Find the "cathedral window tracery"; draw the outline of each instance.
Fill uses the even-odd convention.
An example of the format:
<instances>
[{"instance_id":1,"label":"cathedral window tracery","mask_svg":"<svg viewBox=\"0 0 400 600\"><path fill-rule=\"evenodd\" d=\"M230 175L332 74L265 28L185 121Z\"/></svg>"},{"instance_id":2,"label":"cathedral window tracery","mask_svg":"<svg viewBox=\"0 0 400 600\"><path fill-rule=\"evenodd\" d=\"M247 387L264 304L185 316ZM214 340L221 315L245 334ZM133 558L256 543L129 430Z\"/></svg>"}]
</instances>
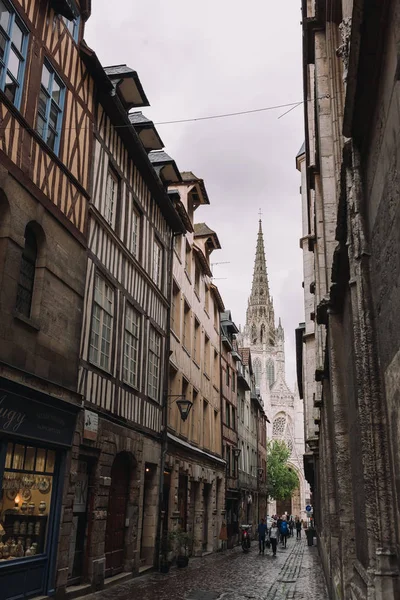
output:
<instances>
[{"instance_id":1,"label":"cathedral window tracery","mask_svg":"<svg viewBox=\"0 0 400 600\"><path fill-rule=\"evenodd\" d=\"M273 422L273 430L272 437L280 440L285 442L289 449L292 454L293 450L293 431L290 418L286 413L281 413L276 416Z\"/></svg>"},{"instance_id":2,"label":"cathedral window tracery","mask_svg":"<svg viewBox=\"0 0 400 600\"><path fill-rule=\"evenodd\" d=\"M275 367L274 363L272 359L269 359L267 363L267 376L270 388L272 387L275 381Z\"/></svg>"},{"instance_id":3,"label":"cathedral window tracery","mask_svg":"<svg viewBox=\"0 0 400 600\"><path fill-rule=\"evenodd\" d=\"M254 371L256 382L256 384L259 388L261 380L261 375L262 367L260 359L256 358L254 362Z\"/></svg>"}]
</instances>

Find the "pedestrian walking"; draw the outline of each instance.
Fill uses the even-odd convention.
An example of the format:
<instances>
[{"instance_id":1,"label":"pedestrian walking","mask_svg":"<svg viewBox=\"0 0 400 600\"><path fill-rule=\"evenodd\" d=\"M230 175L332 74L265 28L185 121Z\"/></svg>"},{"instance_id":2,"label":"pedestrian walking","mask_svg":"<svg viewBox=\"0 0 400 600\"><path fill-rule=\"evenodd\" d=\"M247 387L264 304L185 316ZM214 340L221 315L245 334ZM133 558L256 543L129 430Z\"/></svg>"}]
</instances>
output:
<instances>
[{"instance_id":1,"label":"pedestrian walking","mask_svg":"<svg viewBox=\"0 0 400 600\"><path fill-rule=\"evenodd\" d=\"M290 517L289 524L289 528L290 536L293 537L294 533L293 534L294 526L294 522L292 514Z\"/></svg>"},{"instance_id":2,"label":"pedestrian walking","mask_svg":"<svg viewBox=\"0 0 400 600\"><path fill-rule=\"evenodd\" d=\"M302 521L298 518L300 517L296 517L296 520L295 525L297 534L296 537L297 540L302 538L301 537Z\"/></svg>"},{"instance_id":3,"label":"pedestrian walking","mask_svg":"<svg viewBox=\"0 0 400 600\"><path fill-rule=\"evenodd\" d=\"M288 533L289 535L289 530L288 523L286 519L282 519L280 526L281 540L283 547L286 548Z\"/></svg>"},{"instance_id":4,"label":"pedestrian walking","mask_svg":"<svg viewBox=\"0 0 400 600\"><path fill-rule=\"evenodd\" d=\"M269 537L273 554L273 556L276 556L278 538L279 534L279 530L275 521L273 521L271 527L269 531Z\"/></svg>"},{"instance_id":5,"label":"pedestrian walking","mask_svg":"<svg viewBox=\"0 0 400 600\"><path fill-rule=\"evenodd\" d=\"M265 548L265 542L267 530L267 526L264 518L262 518L260 523L258 526L259 546L259 554L264 554Z\"/></svg>"}]
</instances>

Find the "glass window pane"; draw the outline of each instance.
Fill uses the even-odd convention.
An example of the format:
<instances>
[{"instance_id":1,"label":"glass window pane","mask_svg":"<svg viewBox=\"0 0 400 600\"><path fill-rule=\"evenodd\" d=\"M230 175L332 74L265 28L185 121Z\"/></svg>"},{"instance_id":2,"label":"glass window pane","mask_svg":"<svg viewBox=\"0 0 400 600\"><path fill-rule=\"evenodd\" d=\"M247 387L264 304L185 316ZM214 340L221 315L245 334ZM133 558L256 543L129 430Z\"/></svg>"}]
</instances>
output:
<instances>
[{"instance_id":1,"label":"glass window pane","mask_svg":"<svg viewBox=\"0 0 400 600\"><path fill-rule=\"evenodd\" d=\"M4 91L7 97L12 101L14 101L18 87L14 80L10 77L8 73L7 72L6 78L5 87Z\"/></svg>"},{"instance_id":2,"label":"glass window pane","mask_svg":"<svg viewBox=\"0 0 400 600\"><path fill-rule=\"evenodd\" d=\"M17 444L15 447L13 460L13 464L12 468L15 469L23 469L24 461L25 446Z\"/></svg>"},{"instance_id":3,"label":"glass window pane","mask_svg":"<svg viewBox=\"0 0 400 600\"><path fill-rule=\"evenodd\" d=\"M35 470L38 472L44 472L45 468L46 454L46 450L44 449L38 448L37 451L36 466Z\"/></svg>"},{"instance_id":4,"label":"glass window pane","mask_svg":"<svg viewBox=\"0 0 400 600\"><path fill-rule=\"evenodd\" d=\"M53 100L59 104L60 104L61 90L61 88L59 84L56 79L54 79L52 89L52 96Z\"/></svg>"},{"instance_id":5,"label":"glass window pane","mask_svg":"<svg viewBox=\"0 0 400 600\"><path fill-rule=\"evenodd\" d=\"M2 1L0 0L0 24L6 32L7 30L8 32L8 27L10 18L10 14L9 12Z\"/></svg>"},{"instance_id":6,"label":"glass window pane","mask_svg":"<svg viewBox=\"0 0 400 600\"><path fill-rule=\"evenodd\" d=\"M46 109L47 105L48 97L42 89L39 96L38 106L38 110L45 119L46 113Z\"/></svg>"},{"instance_id":7,"label":"glass window pane","mask_svg":"<svg viewBox=\"0 0 400 600\"><path fill-rule=\"evenodd\" d=\"M54 472L54 465L55 455L53 451L48 451L48 467L46 475L36 471L37 466L43 467L46 454L46 449L36 449L41 460L35 462L35 447L15 446L14 458L12 461L13 444L8 444L7 451L6 464L0 492L1 502L0 522L2 529L3 542L9 541L2 549L0 560L8 560L19 559L45 553L46 548L47 526L48 525L51 506L51 494L53 482L53 478L50 472ZM16 469L20 467L25 453L24 473L20 473Z\"/></svg>"},{"instance_id":8,"label":"glass window pane","mask_svg":"<svg viewBox=\"0 0 400 600\"><path fill-rule=\"evenodd\" d=\"M44 137L45 121L40 115L38 115L37 126L37 131L42 138Z\"/></svg>"},{"instance_id":9,"label":"glass window pane","mask_svg":"<svg viewBox=\"0 0 400 600\"><path fill-rule=\"evenodd\" d=\"M54 149L55 146L56 134L51 128L48 129L47 138L47 142L48 146L52 149Z\"/></svg>"},{"instance_id":10,"label":"glass window pane","mask_svg":"<svg viewBox=\"0 0 400 600\"><path fill-rule=\"evenodd\" d=\"M4 61L4 57L6 46L7 41L5 37L1 31L0 32L0 59Z\"/></svg>"},{"instance_id":11,"label":"glass window pane","mask_svg":"<svg viewBox=\"0 0 400 600\"><path fill-rule=\"evenodd\" d=\"M50 78L50 73L46 65L43 65L42 75L41 82L45 89L48 90L49 86Z\"/></svg>"},{"instance_id":12,"label":"glass window pane","mask_svg":"<svg viewBox=\"0 0 400 600\"><path fill-rule=\"evenodd\" d=\"M8 443L7 447L7 451L5 464L5 468L11 468L12 461L13 445L12 443Z\"/></svg>"},{"instance_id":13,"label":"glass window pane","mask_svg":"<svg viewBox=\"0 0 400 600\"><path fill-rule=\"evenodd\" d=\"M52 102L51 104L49 118L49 124L55 131L57 128L57 123L59 111L58 110L54 103Z\"/></svg>"},{"instance_id":14,"label":"glass window pane","mask_svg":"<svg viewBox=\"0 0 400 600\"><path fill-rule=\"evenodd\" d=\"M7 67L8 69L15 79L18 79L18 74L19 70L20 62L19 58L13 48L11 48L8 61Z\"/></svg>"},{"instance_id":15,"label":"glass window pane","mask_svg":"<svg viewBox=\"0 0 400 600\"><path fill-rule=\"evenodd\" d=\"M46 472L47 473L52 473L54 472L55 460L55 452L51 450L48 450L47 453Z\"/></svg>"},{"instance_id":16,"label":"glass window pane","mask_svg":"<svg viewBox=\"0 0 400 600\"><path fill-rule=\"evenodd\" d=\"M35 467L35 459L36 449L33 447L27 447L26 450L24 469L24 470L33 471Z\"/></svg>"},{"instance_id":17,"label":"glass window pane","mask_svg":"<svg viewBox=\"0 0 400 600\"><path fill-rule=\"evenodd\" d=\"M19 26L15 23L14 24L11 37L14 44L18 51L22 52L22 47L24 34L23 33Z\"/></svg>"}]
</instances>

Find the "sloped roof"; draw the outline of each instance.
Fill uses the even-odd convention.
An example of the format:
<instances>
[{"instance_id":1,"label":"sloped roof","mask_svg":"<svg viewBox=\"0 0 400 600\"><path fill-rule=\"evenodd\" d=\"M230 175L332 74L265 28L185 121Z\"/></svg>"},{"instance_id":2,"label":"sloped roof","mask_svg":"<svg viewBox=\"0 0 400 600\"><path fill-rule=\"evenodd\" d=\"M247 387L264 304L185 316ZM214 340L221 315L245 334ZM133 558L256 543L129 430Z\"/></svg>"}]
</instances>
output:
<instances>
[{"instance_id":1,"label":"sloped roof","mask_svg":"<svg viewBox=\"0 0 400 600\"><path fill-rule=\"evenodd\" d=\"M109 77L113 77L122 75L131 74L136 74L136 71L129 67L125 64L120 64L122 65L116 65L105 67L104 68L104 69L106 73Z\"/></svg>"},{"instance_id":2,"label":"sloped roof","mask_svg":"<svg viewBox=\"0 0 400 600\"><path fill-rule=\"evenodd\" d=\"M170 162L174 162L172 158L163 150L156 150L158 151L153 151L149 152L148 156L152 164L164 164Z\"/></svg>"},{"instance_id":3,"label":"sloped roof","mask_svg":"<svg viewBox=\"0 0 400 600\"><path fill-rule=\"evenodd\" d=\"M305 141L304 141L299 151L296 156L296 158L297 158L305 153Z\"/></svg>"},{"instance_id":4,"label":"sloped roof","mask_svg":"<svg viewBox=\"0 0 400 600\"><path fill-rule=\"evenodd\" d=\"M145 117L141 111L138 111L127 114L131 123L135 125L142 124L152 124L152 121L146 117Z\"/></svg>"},{"instance_id":5,"label":"sloped roof","mask_svg":"<svg viewBox=\"0 0 400 600\"><path fill-rule=\"evenodd\" d=\"M202 237L208 236L211 235L216 235L215 231L211 230L206 224L207 223L196 223L195 225L194 223L194 228L195 236Z\"/></svg>"}]
</instances>

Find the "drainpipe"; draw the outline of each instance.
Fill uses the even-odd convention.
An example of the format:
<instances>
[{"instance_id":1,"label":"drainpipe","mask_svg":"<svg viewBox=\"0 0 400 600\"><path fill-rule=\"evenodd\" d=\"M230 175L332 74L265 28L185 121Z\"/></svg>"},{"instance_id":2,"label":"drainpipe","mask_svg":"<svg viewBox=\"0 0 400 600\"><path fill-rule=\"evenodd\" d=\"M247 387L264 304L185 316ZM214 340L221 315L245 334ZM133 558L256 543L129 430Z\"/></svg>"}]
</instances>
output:
<instances>
[{"instance_id":1,"label":"drainpipe","mask_svg":"<svg viewBox=\"0 0 400 600\"><path fill-rule=\"evenodd\" d=\"M159 505L155 546L156 566L159 570L161 559L161 539L164 529L164 518L168 519L168 515L163 514L164 488L164 478L165 462L168 445L168 439L167 435L168 431L168 409L169 377L170 339L171 305L172 282L173 276L173 258L174 238L178 235L182 234L173 232L171 236L170 245L168 256L167 275L167 293L168 303L167 308L166 331L167 332L165 345L164 382L164 387L162 401L162 419L161 452L159 484Z\"/></svg>"}]
</instances>

